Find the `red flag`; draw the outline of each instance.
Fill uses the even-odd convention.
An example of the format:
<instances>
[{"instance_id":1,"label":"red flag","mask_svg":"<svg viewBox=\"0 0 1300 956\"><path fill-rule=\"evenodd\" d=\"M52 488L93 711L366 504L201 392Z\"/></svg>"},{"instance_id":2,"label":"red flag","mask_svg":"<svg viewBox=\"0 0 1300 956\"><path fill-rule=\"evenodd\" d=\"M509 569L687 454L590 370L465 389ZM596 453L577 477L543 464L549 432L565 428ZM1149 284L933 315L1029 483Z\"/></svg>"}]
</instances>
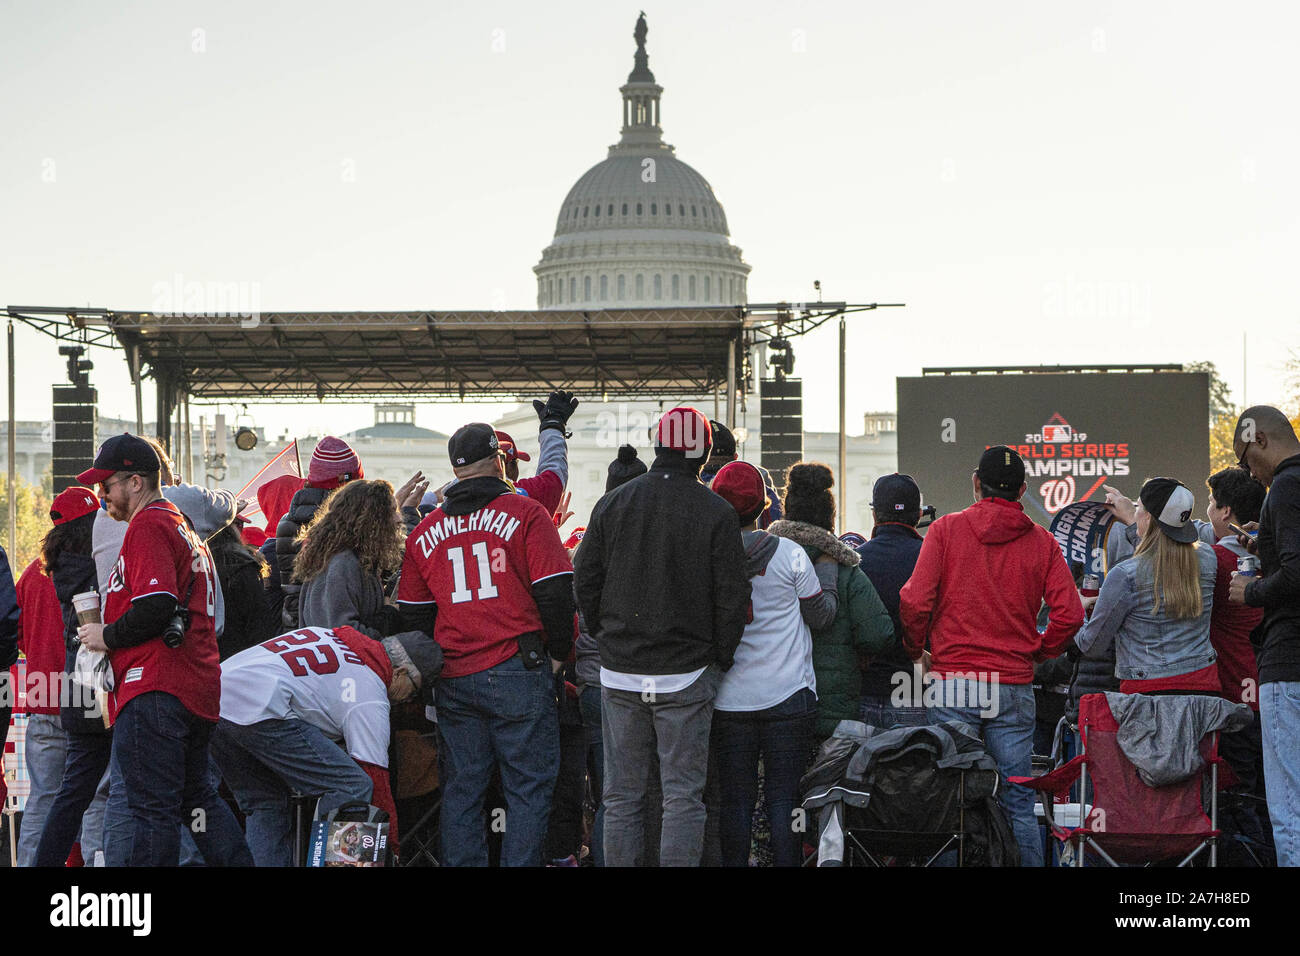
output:
<instances>
[{"instance_id":1,"label":"red flag","mask_svg":"<svg viewBox=\"0 0 1300 956\"><path fill-rule=\"evenodd\" d=\"M249 524L260 524L264 522L250 520L257 516L262 515L262 508L257 502L257 492L264 485L278 478L286 476L301 477L296 439L277 454L236 494L236 498L249 500L250 504L239 516L249 520Z\"/></svg>"}]
</instances>

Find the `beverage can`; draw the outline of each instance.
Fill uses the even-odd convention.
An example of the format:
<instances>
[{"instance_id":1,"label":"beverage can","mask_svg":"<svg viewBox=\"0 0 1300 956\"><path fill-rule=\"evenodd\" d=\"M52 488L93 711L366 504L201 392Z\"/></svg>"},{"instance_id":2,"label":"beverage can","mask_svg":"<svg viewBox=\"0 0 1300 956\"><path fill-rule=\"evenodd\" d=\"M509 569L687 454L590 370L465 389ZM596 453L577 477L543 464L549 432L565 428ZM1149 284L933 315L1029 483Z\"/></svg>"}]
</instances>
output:
<instances>
[{"instance_id":1,"label":"beverage can","mask_svg":"<svg viewBox=\"0 0 1300 956\"><path fill-rule=\"evenodd\" d=\"M1239 558L1237 564L1238 573L1243 576L1249 576L1253 577L1258 575L1261 566L1259 558L1254 555L1244 555Z\"/></svg>"},{"instance_id":2,"label":"beverage can","mask_svg":"<svg viewBox=\"0 0 1300 956\"><path fill-rule=\"evenodd\" d=\"M1085 574L1081 580L1080 591L1083 596L1088 597L1098 596L1100 583L1100 576L1093 574Z\"/></svg>"}]
</instances>

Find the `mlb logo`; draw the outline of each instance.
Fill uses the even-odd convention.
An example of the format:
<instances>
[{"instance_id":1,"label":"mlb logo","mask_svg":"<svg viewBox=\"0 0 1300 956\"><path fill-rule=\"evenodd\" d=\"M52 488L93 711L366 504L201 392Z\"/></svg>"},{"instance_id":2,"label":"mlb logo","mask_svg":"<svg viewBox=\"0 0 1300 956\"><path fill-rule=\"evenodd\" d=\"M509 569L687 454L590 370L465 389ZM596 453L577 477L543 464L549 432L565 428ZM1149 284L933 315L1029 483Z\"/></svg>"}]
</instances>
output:
<instances>
[{"instance_id":1,"label":"mlb logo","mask_svg":"<svg viewBox=\"0 0 1300 956\"><path fill-rule=\"evenodd\" d=\"M1065 443L1073 441L1073 429L1060 414L1056 412L1042 428L1042 441L1046 443Z\"/></svg>"}]
</instances>

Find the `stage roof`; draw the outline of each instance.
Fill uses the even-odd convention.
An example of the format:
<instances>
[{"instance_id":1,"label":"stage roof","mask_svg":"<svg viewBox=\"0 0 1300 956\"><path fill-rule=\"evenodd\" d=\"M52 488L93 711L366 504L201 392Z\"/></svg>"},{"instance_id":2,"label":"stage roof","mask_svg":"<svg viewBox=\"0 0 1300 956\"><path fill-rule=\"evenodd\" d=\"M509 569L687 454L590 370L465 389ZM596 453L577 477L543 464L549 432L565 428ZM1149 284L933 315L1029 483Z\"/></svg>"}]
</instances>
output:
<instances>
[{"instance_id":1,"label":"stage roof","mask_svg":"<svg viewBox=\"0 0 1300 956\"><path fill-rule=\"evenodd\" d=\"M329 400L340 401L398 397L514 401L534 397L541 391L559 387L615 399L675 394L706 394L728 381L728 347L737 348L735 375L744 377L742 346L780 335L799 335L838 315L875 309L877 305L822 302L724 307L569 311L264 312L253 316L164 314L110 309L8 306L3 312L63 342L125 349L134 380L147 376L166 383L168 392L201 401Z\"/></svg>"},{"instance_id":2,"label":"stage roof","mask_svg":"<svg viewBox=\"0 0 1300 956\"><path fill-rule=\"evenodd\" d=\"M196 400L365 399L394 396L517 400L535 396L540 388L566 388L618 398L678 392L706 393L727 380L727 344L737 340L743 327L742 311L735 308L649 310L490 312L269 312L252 317L112 312L83 318L87 344L110 345L106 331L129 351L138 346L141 371L157 379L161 373ZM40 328L40 316L19 315Z\"/></svg>"}]
</instances>

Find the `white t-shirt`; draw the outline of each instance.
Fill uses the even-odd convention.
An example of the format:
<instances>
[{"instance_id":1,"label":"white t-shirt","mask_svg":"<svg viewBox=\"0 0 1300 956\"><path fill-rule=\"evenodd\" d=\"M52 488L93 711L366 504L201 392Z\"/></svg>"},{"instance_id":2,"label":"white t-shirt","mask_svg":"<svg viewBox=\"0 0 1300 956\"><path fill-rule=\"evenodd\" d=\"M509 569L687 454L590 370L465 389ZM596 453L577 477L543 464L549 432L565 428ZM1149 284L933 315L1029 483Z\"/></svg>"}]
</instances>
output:
<instances>
[{"instance_id":1,"label":"white t-shirt","mask_svg":"<svg viewBox=\"0 0 1300 956\"><path fill-rule=\"evenodd\" d=\"M703 674L707 667L683 674L653 675L634 674L614 671L602 667L600 671L601 686L637 693L674 693L685 689L691 685Z\"/></svg>"},{"instance_id":2,"label":"white t-shirt","mask_svg":"<svg viewBox=\"0 0 1300 956\"><path fill-rule=\"evenodd\" d=\"M333 740L344 740L349 755L360 761L387 768L390 730L388 692L381 677L328 629L319 627L304 627L243 651L222 662L220 718L244 726L270 719L302 719Z\"/></svg>"},{"instance_id":3,"label":"white t-shirt","mask_svg":"<svg viewBox=\"0 0 1300 956\"><path fill-rule=\"evenodd\" d=\"M751 578L753 619L747 626L735 653L734 664L724 675L714 705L717 711L755 711L775 706L805 687L816 690L812 659L812 642L810 629L801 616L800 599L814 597L822 590L812 563L803 548L788 539L778 537L776 551L762 573Z\"/></svg>"}]
</instances>

